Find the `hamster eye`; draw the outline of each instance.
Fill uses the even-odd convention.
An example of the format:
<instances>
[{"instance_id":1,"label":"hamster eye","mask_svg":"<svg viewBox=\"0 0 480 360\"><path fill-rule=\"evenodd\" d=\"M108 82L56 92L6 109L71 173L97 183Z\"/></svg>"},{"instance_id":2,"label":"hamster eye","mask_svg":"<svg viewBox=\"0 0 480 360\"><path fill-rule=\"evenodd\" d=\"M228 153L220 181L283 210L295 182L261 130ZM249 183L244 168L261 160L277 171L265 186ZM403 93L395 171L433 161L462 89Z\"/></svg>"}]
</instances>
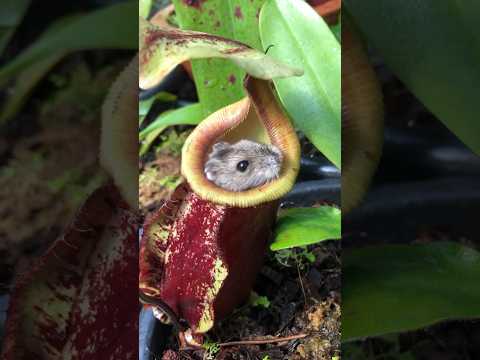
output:
<instances>
[{"instance_id":1,"label":"hamster eye","mask_svg":"<svg viewBox=\"0 0 480 360\"><path fill-rule=\"evenodd\" d=\"M236 165L238 171L242 172L246 171L247 167L248 169L249 162L246 160L244 160L237 163L237 167Z\"/></svg>"}]
</instances>

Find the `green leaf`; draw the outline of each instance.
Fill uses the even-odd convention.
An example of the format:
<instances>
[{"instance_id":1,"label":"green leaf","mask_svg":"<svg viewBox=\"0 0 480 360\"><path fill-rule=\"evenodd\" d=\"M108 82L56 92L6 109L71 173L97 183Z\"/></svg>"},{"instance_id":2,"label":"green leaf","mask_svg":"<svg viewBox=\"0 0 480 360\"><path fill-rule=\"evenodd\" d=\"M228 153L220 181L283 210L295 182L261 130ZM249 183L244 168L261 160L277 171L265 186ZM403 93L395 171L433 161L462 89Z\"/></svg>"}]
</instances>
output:
<instances>
[{"instance_id":1,"label":"green leaf","mask_svg":"<svg viewBox=\"0 0 480 360\"><path fill-rule=\"evenodd\" d=\"M140 71L139 84L141 89L147 89L156 85L172 70L179 64L190 59L210 58L214 57L228 59L256 78L268 79L301 75L303 70L289 67L257 50L250 48L239 42L205 33L157 27L146 20L140 19L139 43L140 47Z\"/></svg>"},{"instance_id":2,"label":"green leaf","mask_svg":"<svg viewBox=\"0 0 480 360\"><path fill-rule=\"evenodd\" d=\"M142 18L147 19L150 13L150 12L152 5L152 0L139 0L139 16Z\"/></svg>"},{"instance_id":3,"label":"green leaf","mask_svg":"<svg viewBox=\"0 0 480 360\"><path fill-rule=\"evenodd\" d=\"M146 153L154 140L169 126L180 125L196 125L203 120L203 111L200 103L190 105L171 111L163 113L153 121L150 125L140 132L139 137L141 142L140 151L140 156Z\"/></svg>"},{"instance_id":4,"label":"green leaf","mask_svg":"<svg viewBox=\"0 0 480 360\"><path fill-rule=\"evenodd\" d=\"M473 151L480 155L480 121L478 121L478 99L480 79L480 33L478 29L478 20L480 16L480 2L475 0L451 1L423 0L388 1L376 0L371 1L345 0L344 4L358 26L364 33L369 42L381 55L389 67L428 109L432 112Z\"/></svg>"},{"instance_id":5,"label":"green leaf","mask_svg":"<svg viewBox=\"0 0 480 360\"><path fill-rule=\"evenodd\" d=\"M271 250L279 250L294 247L310 245L324 240L337 239L341 238L341 211L335 207L327 206L322 206L317 208L297 208L287 209L280 212L275 230L275 241L271 245Z\"/></svg>"},{"instance_id":6,"label":"green leaf","mask_svg":"<svg viewBox=\"0 0 480 360\"><path fill-rule=\"evenodd\" d=\"M15 59L0 70L0 84L4 84L6 80L22 71L27 67L36 62L57 52L69 52L90 49L123 48L134 49L138 46L136 34L138 30L135 23L130 22L132 12L137 12L138 1L128 1L122 3L98 10L87 15L75 17L72 21L66 21L62 27L55 23L55 31L49 30L38 40Z\"/></svg>"},{"instance_id":7,"label":"green leaf","mask_svg":"<svg viewBox=\"0 0 480 360\"><path fill-rule=\"evenodd\" d=\"M0 53L2 53L8 44L16 29L21 22L32 0L2 0L2 10L0 13Z\"/></svg>"},{"instance_id":8,"label":"green leaf","mask_svg":"<svg viewBox=\"0 0 480 360\"><path fill-rule=\"evenodd\" d=\"M342 309L342 340L347 341L384 334L402 332L420 328L448 319L480 318L480 287L478 286L480 277L480 253L472 249L455 243L431 243L429 244L375 246L343 251L342 260L343 264Z\"/></svg>"},{"instance_id":9,"label":"green leaf","mask_svg":"<svg viewBox=\"0 0 480 360\"><path fill-rule=\"evenodd\" d=\"M0 116L0 124L14 117L22 107L28 100L28 95L32 92L33 88L54 66L64 55L63 53L56 53L47 57L46 57L27 68L17 77L15 84L9 93L12 94L5 100Z\"/></svg>"},{"instance_id":10,"label":"green leaf","mask_svg":"<svg viewBox=\"0 0 480 360\"><path fill-rule=\"evenodd\" d=\"M132 12L137 12L137 1L128 1L99 10L83 16L70 16L56 22L33 44L12 61L0 69L0 87L14 77L18 77L14 88L10 90L11 95L6 101L0 117L0 124L14 116L25 102L28 94L43 77L59 60L70 52L89 49L118 48L124 48L133 49L137 48L137 27L130 21Z\"/></svg>"},{"instance_id":11,"label":"green leaf","mask_svg":"<svg viewBox=\"0 0 480 360\"><path fill-rule=\"evenodd\" d=\"M273 45L268 54L287 64L304 68L305 74L299 78L278 79L274 81L279 98L295 124L321 152L339 168L341 167L341 56L340 45L328 26L318 14L305 2L293 0L268 0L262 9L260 16L260 31L263 48Z\"/></svg>"},{"instance_id":12,"label":"green leaf","mask_svg":"<svg viewBox=\"0 0 480 360\"><path fill-rule=\"evenodd\" d=\"M250 301L251 306L256 307L258 307L269 308L271 304L268 298L269 297L258 295L256 292L252 291L250 295Z\"/></svg>"},{"instance_id":13,"label":"green leaf","mask_svg":"<svg viewBox=\"0 0 480 360\"><path fill-rule=\"evenodd\" d=\"M148 99L139 101L139 115L142 116L146 116L155 102L156 101L158 100L164 102L172 102L176 100L176 96L167 92L160 92Z\"/></svg>"},{"instance_id":14,"label":"green leaf","mask_svg":"<svg viewBox=\"0 0 480 360\"><path fill-rule=\"evenodd\" d=\"M265 0L215 0L192 2L190 3L198 3L198 6L188 5L189 2L182 0L173 0L180 26L184 29L206 32L242 42L258 50L262 50L258 29L258 13ZM204 115L206 116L219 109L240 99L244 96L243 82L245 71L224 59L211 59L207 60L192 60L192 68L200 102L204 105Z\"/></svg>"}]
</instances>

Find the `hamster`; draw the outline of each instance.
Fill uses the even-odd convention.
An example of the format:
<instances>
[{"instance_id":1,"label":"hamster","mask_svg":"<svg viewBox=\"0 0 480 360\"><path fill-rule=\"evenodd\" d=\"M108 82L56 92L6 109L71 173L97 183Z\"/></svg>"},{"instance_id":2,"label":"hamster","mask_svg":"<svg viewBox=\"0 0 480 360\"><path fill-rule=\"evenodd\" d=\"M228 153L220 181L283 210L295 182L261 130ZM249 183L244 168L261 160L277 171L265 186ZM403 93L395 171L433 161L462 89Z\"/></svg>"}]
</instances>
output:
<instances>
[{"instance_id":1,"label":"hamster","mask_svg":"<svg viewBox=\"0 0 480 360\"><path fill-rule=\"evenodd\" d=\"M219 142L213 145L212 150L209 155L204 167L204 172L208 180L220 187L227 190L237 192L247 190L262 185L279 177L282 165L282 153L276 146L263 144L248 140L241 140L234 144L230 144L226 142Z\"/></svg>"}]
</instances>

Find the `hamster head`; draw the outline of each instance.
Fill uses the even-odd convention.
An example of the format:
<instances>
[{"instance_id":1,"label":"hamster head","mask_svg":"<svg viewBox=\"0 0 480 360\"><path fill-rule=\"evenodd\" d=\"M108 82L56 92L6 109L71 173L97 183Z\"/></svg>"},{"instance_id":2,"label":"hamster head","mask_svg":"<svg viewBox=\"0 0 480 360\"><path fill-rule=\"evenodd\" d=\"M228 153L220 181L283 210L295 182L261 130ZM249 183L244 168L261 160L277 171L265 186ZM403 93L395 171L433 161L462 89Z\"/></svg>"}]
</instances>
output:
<instances>
[{"instance_id":1,"label":"hamster head","mask_svg":"<svg viewBox=\"0 0 480 360\"><path fill-rule=\"evenodd\" d=\"M278 148L272 145L262 144L248 140L242 140L234 144L230 144L226 142L219 142L213 145L212 150L207 159L204 169L207 179L224 189L231 191L244 191L262 185L279 177L282 164L282 154Z\"/></svg>"}]
</instances>

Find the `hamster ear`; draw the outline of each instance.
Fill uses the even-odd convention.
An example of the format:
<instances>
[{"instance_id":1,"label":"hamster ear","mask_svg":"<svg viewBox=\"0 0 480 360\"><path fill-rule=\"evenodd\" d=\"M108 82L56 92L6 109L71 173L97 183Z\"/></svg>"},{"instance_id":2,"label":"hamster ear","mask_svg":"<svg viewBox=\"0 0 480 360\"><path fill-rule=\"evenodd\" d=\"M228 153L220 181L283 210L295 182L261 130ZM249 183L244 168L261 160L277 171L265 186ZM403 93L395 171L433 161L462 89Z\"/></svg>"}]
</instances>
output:
<instances>
[{"instance_id":1,"label":"hamster ear","mask_svg":"<svg viewBox=\"0 0 480 360\"><path fill-rule=\"evenodd\" d=\"M222 157L226 155L231 150L231 146L229 143L221 141L222 142L215 143L212 148L212 155L215 156Z\"/></svg>"},{"instance_id":2,"label":"hamster ear","mask_svg":"<svg viewBox=\"0 0 480 360\"><path fill-rule=\"evenodd\" d=\"M220 142L218 142L213 145L212 149L216 151L228 148L231 146L229 143L222 141Z\"/></svg>"}]
</instances>

